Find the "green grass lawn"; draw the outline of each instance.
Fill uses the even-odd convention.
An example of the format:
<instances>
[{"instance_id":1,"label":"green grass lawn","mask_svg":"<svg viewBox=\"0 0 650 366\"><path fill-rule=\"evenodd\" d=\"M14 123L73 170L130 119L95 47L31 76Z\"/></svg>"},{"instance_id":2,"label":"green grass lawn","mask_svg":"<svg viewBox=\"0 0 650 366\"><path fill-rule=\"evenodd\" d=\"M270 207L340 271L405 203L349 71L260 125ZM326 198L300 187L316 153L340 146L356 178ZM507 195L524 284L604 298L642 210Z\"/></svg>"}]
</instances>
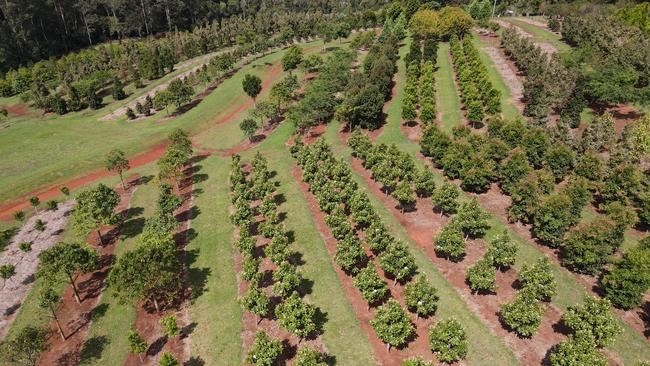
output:
<instances>
[{"instance_id":1,"label":"green grass lawn","mask_svg":"<svg viewBox=\"0 0 650 366\"><path fill-rule=\"evenodd\" d=\"M440 128L447 133L451 133L453 128L461 125L461 108L459 95L456 93L453 78L452 66L449 58L450 48L449 43L444 43L440 42L438 46L437 55L437 70L435 76L437 84L438 105L436 107L440 113L441 119L440 124Z\"/></svg>"}]
</instances>

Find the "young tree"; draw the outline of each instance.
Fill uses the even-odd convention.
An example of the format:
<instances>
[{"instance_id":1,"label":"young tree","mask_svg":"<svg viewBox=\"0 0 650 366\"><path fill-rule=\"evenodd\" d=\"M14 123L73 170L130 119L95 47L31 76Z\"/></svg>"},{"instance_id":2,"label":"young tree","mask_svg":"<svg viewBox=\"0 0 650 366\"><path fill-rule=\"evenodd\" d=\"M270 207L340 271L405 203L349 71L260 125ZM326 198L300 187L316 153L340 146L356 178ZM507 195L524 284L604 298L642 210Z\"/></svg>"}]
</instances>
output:
<instances>
[{"instance_id":1,"label":"young tree","mask_svg":"<svg viewBox=\"0 0 650 366\"><path fill-rule=\"evenodd\" d=\"M16 221L22 222L25 218L25 212L21 210L14 212L13 216Z\"/></svg>"},{"instance_id":2,"label":"young tree","mask_svg":"<svg viewBox=\"0 0 650 366\"><path fill-rule=\"evenodd\" d=\"M246 362L259 366L270 366L274 365L279 356L283 353L284 349L282 341L278 340L270 339L266 333L262 329L256 333L255 341L246 358Z\"/></svg>"},{"instance_id":3,"label":"young tree","mask_svg":"<svg viewBox=\"0 0 650 366\"><path fill-rule=\"evenodd\" d=\"M256 75L246 74L242 82L242 86L244 91L248 96L252 98L255 103L256 98L260 93L262 89L262 82L260 78Z\"/></svg>"},{"instance_id":4,"label":"young tree","mask_svg":"<svg viewBox=\"0 0 650 366\"><path fill-rule=\"evenodd\" d=\"M490 227L488 220L490 216L485 210L481 208L476 198L474 196L470 201L463 203L457 215L454 220L460 227L461 230L465 233L466 237L470 237L475 238L484 236Z\"/></svg>"},{"instance_id":5,"label":"young tree","mask_svg":"<svg viewBox=\"0 0 650 366\"><path fill-rule=\"evenodd\" d=\"M140 114L145 114L145 107L141 104L139 100L136 102L135 108L137 113Z\"/></svg>"},{"instance_id":6,"label":"young tree","mask_svg":"<svg viewBox=\"0 0 650 366\"><path fill-rule=\"evenodd\" d=\"M120 79L118 78L114 78L113 83L113 85L111 90L112 96L115 101L118 101L123 99L126 98L126 93L124 92L123 85Z\"/></svg>"},{"instance_id":7,"label":"young tree","mask_svg":"<svg viewBox=\"0 0 650 366\"><path fill-rule=\"evenodd\" d=\"M179 79L173 79L166 90L169 92L170 96L169 102L173 103L179 109L183 104L188 103L191 99L194 92L193 88L186 82Z\"/></svg>"},{"instance_id":8,"label":"young tree","mask_svg":"<svg viewBox=\"0 0 650 366\"><path fill-rule=\"evenodd\" d=\"M427 361L420 357L413 357L415 358L410 358L403 361L402 366L433 366L433 363Z\"/></svg>"},{"instance_id":9,"label":"young tree","mask_svg":"<svg viewBox=\"0 0 650 366\"><path fill-rule=\"evenodd\" d=\"M159 186L159 193L157 201L157 208L159 212L166 215L170 215L176 210L181 207L183 202L183 198L179 196L174 194L172 188L169 184L165 183L161 183Z\"/></svg>"},{"instance_id":10,"label":"young tree","mask_svg":"<svg viewBox=\"0 0 650 366\"><path fill-rule=\"evenodd\" d=\"M144 113L147 117L148 116L151 114L151 110L154 109L154 104L152 99L150 95L148 93L145 99L144 109Z\"/></svg>"},{"instance_id":11,"label":"young tree","mask_svg":"<svg viewBox=\"0 0 650 366\"><path fill-rule=\"evenodd\" d=\"M629 310L641 305L643 299L643 295L650 287L650 239L647 238L640 241L638 246L632 248L626 253L622 259L616 262L614 267L609 272L605 274L601 280L601 284L607 298L618 308Z\"/></svg>"},{"instance_id":12,"label":"young tree","mask_svg":"<svg viewBox=\"0 0 650 366\"><path fill-rule=\"evenodd\" d=\"M375 317L370 322L378 337L387 345L387 349L390 351L391 346L395 346L399 347L405 345L413 334L415 333L415 329L407 313L401 308L400 303L393 299L389 299L387 303L379 308L375 313Z\"/></svg>"},{"instance_id":13,"label":"young tree","mask_svg":"<svg viewBox=\"0 0 650 366\"><path fill-rule=\"evenodd\" d=\"M6 284L6 281L15 275L15 266L12 264L2 264L4 265L0 265L0 276L3 280L3 289Z\"/></svg>"},{"instance_id":14,"label":"young tree","mask_svg":"<svg viewBox=\"0 0 650 366\"><path fill-rule=\"evenodd\" d=\"M238 300L244 309L254 314L257 320L257 324L259 324L263 318L269 315L270 309L270 301L266 294L260 290L257 286L251 286L245 296L242 297Z\"/></svg>"},{"instance_id":15,"label":"young tree","mask_svg":"<svg viewBox=\"0 0 650 366\"><path fill-rule=\"evenodd\" d=\"M112 149L106 157L105 162L106 169L111 172L117 172L120 178L122 185L123 189L126 190L123 178L123 172L130 169L130 164L128 160L125 156L124 152L118 149Z\"/></svg>"},{"instance_id":16,"label":"young tree","mask_svg":"<svg viewBox=\"0 0 650 366\"><path fill-rule=\"evenodd\" d=\"M529 266L525 263L519 273L519 281L524 289L528 292L531 297L537 300L543 300L548 301L557 294L557 284L554 277L552 266L549 259L545 257L538 260L534 265Z\"/></svg>"},{"instance_id":17,"label":"young tree","mask_svg":"<svg viewBox=\"0 0 650 366\"><path fill-rule=\"evenodd\" d=\"M499 174L500 184L503 191L509 194L512 194L514 187L532 171L532 169L524 152L519 149L514 149L509 155L500 165Z\"/></svg>"},{"instance_id":18,"label":"young tree","mask_svg":"<svg viewBox=\"0 0 650 366\"><path fill-rule=\"evenodd\" d=\"M299 272L297 271L296 267L287 261L282 261L279 265L277 269L273 272L272 277L275 282L273 286L273 292L281 297L286 298L298 290L303 279Z\"/></svg>"},{"instance_id":19,"label":"young tree","mask_svg":"<svg viewBox=\"0 0 650 366\"><path fill-rule=\"evenodd\" d=\"M103 184L99 184L96 188L85 190L78 194L76 199L77 203L72 215L73 227L79 236L87 236L93 228L96 230L101 244L103 245L104 243L100 230L102 224L107 225L112 224L115 219L114 211L118 204L120 199L118 194L112 189Z\"/></svg>"},{"instance_id":20,"label":"young tree","mask_svg":"<svg viewBox=\"0 0 650 366\"><path fill-rule=\"evenodd\" d=\"M416 202L410 182L404 180L398 184L396 188L392 193L393 197L399 201L400 205L400 209L403 214L405 207L409 207Z\"/></svg>"},{"instance_id":21,"label":"young tree","mask_svg":"<svg viewBox=\"0 0 650 366\"><path fill-rule=\"evenodd\" d=\"M35 213L38 214L38 207L40 204L40 200L37 196L33 196L29 198L29 200L30 204L34 207Z\"/></svg>"},{"instance_id":22,"label":"young tree","mask_svg":"<svg viewBox=\"0 0 650 366\"><path fill-rule=\"evenodd\" d=\"M434 327L429 329L428 335L430 348L436 355L439 360L448 363L452 363L465 358L468 351L468 343L465 331L459 322L454 318L442 320Z\"/></svg>"},{"instance_id":23,"label":"young tree","mask_svg":"<svg viewBox=\"0 0 650 366\"><path fill-rule=\"evenodd\" d=\"M437 290L432 286L424 275L419 275L416 280L407 284L404 290L404 297L407 308L416 314L416 321L421 316L426 318L434 314L437 309L437 302L439 298L437 295Z\"/></svg>"},{"instance_id":24,"label":"young tree","mask_svg":"<svg viewBox=\"0 0 650 366\"><path fill-rule=\"evenodd\" d=\"M162 326L164 331L168 338L172 338L180 334L180 329L177 323L177 319L175 315L168 315L163 317L159 320L159 324Z\"/></svg>"},{"instance_id":25,"label":"young tree","mask_svg":"<svg viewBox=\"0 0 650 366\"><path fill-rule=\"evenodd\" d=\"M444 227L434 239L434 247L437 254L454 260L458 260L465 254L466 244L460 227L452 220Z\"/></svg>"},{"instance_id":26,"label":"young tree","mask_svg":"<svg viewBox=\"0 0 650 366\"><path fill-rule=\"evenodd\" d=\"M496 291L496 271L489 259L483 258L477 262L467 270L467 274L466 278L469 283L470 288L474 293L483 292L492 292Z\"/></svg>"},{"instance_id":27,"label":"young tree","mask_svg":"<svg viewBox=\"0 0 650 366\"><path fill-rule=\"evenodd\" d=\"M435 175L431 169L427 168L422 168L424 169L419 170L416 176L415 181L415 186L418 196L423 197L428 197L432 195L435 190L436 186L435 181Z\"/></svg>"},{"instance_id":28,"label":"young tree","mask_svg":"<svg viewBox=\"0 0 650 366\"><path fill-rule=\"evenodd\" d=\"M405 246L400 242L394 242L386 248L386 250L381 253L379 257L379 262L381 269L394 279L394 285L399 281L409 280L417 271L417 266L413 257Z\"/></svg>"},{"instance_id":29,"label":"young tree","mask_svg":"<svg viewBox=\"0 0 650 366\"><path fill-rule=\"evenodd\" d=\"M441 217L444 213L448 215L453 213L456 211L458 204L457 199L459 195L458 189L453 185L449 183L443 183L443 185L437 188L433 193L431 198L434 204L440 211Z\"/></svg>"},{"instance_id":30,"label":"young tree","mask_svg":"<svg viewBox=\"0 0 650 366\"><path fill-rule=\"evenodd\" d=\"M567 230L575 218L571 215L571 201L566 195L560 194L552 194L544 199L536 210L533 220L532 230L534 235L543 242L552 247L558 247L561 243Z\"/></svg>"},{"instance_id":31,"label":"young tree","mask_svg":"<svg viewBox=\"0 0 650 366\"><path fill-rule=\"evenodd\" d=\"M128 347L130 353L137 354L139 358L141 363L143 363L142 354L146 352L149 346L133 327L129 332L127 336Z\"/></svg>"},{"instance_id":32,"label":"young tree","mask_svg":"<svg viewBox=\"0 0 650 366\"><path fill-rule=\"evenodd\" d=\"M606 299L601 299L591 296L586 296L584 300L584 304L578 304L569 308L562 318L563 323L574 333L589 332L594 338L596 347L600 348L608 346L612 344L617 336L622 333L622 329L611 312L611 303Z\"/></svg>"},{"instance_id":33,"label":"young tree","mask_svg":"<svg viewBox=\"0 0 650 366\"><path fill-rule=\"evenodd\" d=\"M35 366L41 353L48 349L48 344L49 332L47 329L34 326L26 326L18 331L13 337L0 345L2 349L2 354L6 355L10 363L31 366Z\"/></svg>"},{"instance_id":34,"label":"young tree","mask_svg":"<svg viewBox=\"0 0 650 366\"><path fill-rule=\"evenodd\" d=\"M172 354L168 352L164 352L161 357L159 362L159 366L180 366L179 362Z\"/></svg>"},{"instance_id":35,"label":"young tree","mask_svg":"<svg viewBox=\"0 0 650 366\"><path fill-rule=\"evenodd\" d=\"M513 265L514 265L518 249L517 244L512 241L506 229L502 234L498 235L491 241L484 258L489 260L494 267L501 269L508 268Z\"/></svg>"},{"instance_id":36,"label":"young tree","mask_svg":"<svg viewBox=\"0 0 650 366\"><path fill-rule=\"evenodd\" d=\"M61 338L65 341L66 337L59 321L58 317L56 313L56 309L60 303L60 297L51 287L47 287L39 292L38 304L40 308L49 310L51 315L55 322Z\"/></svg>"},{"instance_id":37,"label":"young tree","mask_svg":"<svg viewBox=\"0 0 650 366\"><path fill-rule=\"evenodd\" d=\"M242 131L248 137L250 141L252 141L258 126L257 122L253 119L251 118L247 118L241 121L239 126Z\"/></svg>"},{"instance_id":38,"label":"young tree","mask_svg":"<svg viewBox=\"0 0 650 366\"><path fill-rule=\"evenodd\" d=\"M327 366L328 364L326 361L326 356L310 347L306 346L300 348L297 353L296 358L293 364L295 366Z\"/></svg>"},{"instance_id":39,"label":"young tree","mask_svg":"<svg viewBox=\"0 0 650 366\"><path fill-rule=\"evenodd\" d=\"M544 313L544 309L535 298L533 298L524 291L519 291L512 303L506 303L501 305L500 316L504 324L514 331L520 336L525 337L531 337L538 329Z\"/></svg>"},{"instance_id":40,"label":"young tree","mask_svg":"<svg viewBox=\"0 0 650 366\"><path fill-rule=\"evenodd\" d=\"M608 364L607 360L597 349L592 335L587 332L583 332L574 335L570 335L567 339L558 344L552 348L548 356L549 362L551 366L569 366L578 365L605 366Z\"/></svg>"},{"instance_id":41,"label":"young tree","mask_svg":"<svg viewBox=\"0 0 650 366\"><path fill-rule=\"evenodd\" d=\"M82 303L75 283L78 276L85 273L90 273L98 268L100 256L97 251L85 245L74 243L60 243L42 252L39 257L40 261L38 267L37 276L46 278L49 280L58 282L61 275L72 286L74 295L77 303Z\"/></svg>"},{"instance_id":42,"label":"young tree","mask_svg":"<svg viewBox=\"0 0 650 366\"><path fill-rule=\"evenodd\" d=\"M359 290L364 300L366 300L368 304L368 308L373 305L380 303L386 298L389 293L387 285L379 276L373 264L369 263L365 268L361 269L354 279L353 283Z\"/></svg>"},{"instance_id":43,"label":"young tree","mask_svg":"<svg viewBox=\"0 0 650 366\"><path fill-rule=\"evenodd\" d=\"M291 296L277 306L275 310L275 315L280 326L290 332L299 337L300 341L315 332L317 327L315 321L316 309L313 305L305 303L299 296L297 292L294 292Z\"/></svg>"},{"instance_id":44,"label":"young tree","mask_svg":"<svg viewBox=\"0 0 650 366\"><path fill-rule=\"evenodd\" d=\"M347 273L356 274L360 268L364 266L367 261L367 257L357 237L355 236L347 236L347 237L339 241L335 253L335 262Z\"/></svg>"},{"instance_id":45,"label":"young tree","mask_svg":"<svg viewBox=\"0 0 650 366\"><path fill-rule=\"evenodd\" d=\"M133 110L129 107L127 107L125 114L129 120L132 120L136 118L136 116Z\"/></svg>"},{"instance_id":46,"label":"young tree","mask_svg":"<svg viewBox=\"0 0 650 366\"><path fill-rule=\"evenodd\" d=\"M282 59L283 71L287 71L291 74L294 69L296 69L303 59L303 51L301 47L297 45L292 45L283 55Z\"/></svg>"},{"instance_id":47,"label":"young tree","mask_svg":"<svg viewBox=\"0 0 650 366\"><path fill-rule=\"evenodd\" d=\"M577 228L571 231L567 234L560 252L560 257L562 265L573 271L593 275L598 274L602 269L608 258L617 248L619 244L615 237L616 237L614 224L610 220L604 219L597 219L596 221Z\"/></svg>"}]
</instances>

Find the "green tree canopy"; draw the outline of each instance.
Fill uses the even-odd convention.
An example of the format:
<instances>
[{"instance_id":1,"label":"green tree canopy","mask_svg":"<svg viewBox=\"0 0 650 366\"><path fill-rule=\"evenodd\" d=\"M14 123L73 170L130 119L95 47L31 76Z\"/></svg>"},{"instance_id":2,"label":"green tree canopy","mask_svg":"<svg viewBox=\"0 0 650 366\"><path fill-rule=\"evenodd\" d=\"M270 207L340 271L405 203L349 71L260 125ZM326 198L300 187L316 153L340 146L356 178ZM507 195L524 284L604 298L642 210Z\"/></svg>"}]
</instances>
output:
<instances>
[{"instance_id":1,"label":"green tree canopy","mask_svg":"<svg viewBox=\"0 0 650 366\"><path fill-rule=\"evenodd\" d=\"M79 304L81 301L75 282L78 276L82 274L92 272L98 268L100 256L97 251L85 245L77 243L60 243L42 252L39 257L39 265L37 275L52 281L58 281L61 277L72 286L75 299Z\"/></svg>"}]
</instances>

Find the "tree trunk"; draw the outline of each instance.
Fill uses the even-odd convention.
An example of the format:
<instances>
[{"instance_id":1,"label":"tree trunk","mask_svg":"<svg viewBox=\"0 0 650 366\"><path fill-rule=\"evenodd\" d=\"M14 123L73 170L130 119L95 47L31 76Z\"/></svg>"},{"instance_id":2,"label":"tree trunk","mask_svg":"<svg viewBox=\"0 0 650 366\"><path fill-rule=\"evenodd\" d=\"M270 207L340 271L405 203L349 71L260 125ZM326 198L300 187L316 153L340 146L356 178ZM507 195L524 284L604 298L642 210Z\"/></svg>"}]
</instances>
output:
<instances>
[{"instance_id":1,"label":"tree trunk","mask_svg":"<svg viewBox=\"0 0 650 366\"><path fill-rule=\"evenodd\" d=\"M140 0L141 4L143 16L144 24L145 22L145 27L147 35L151 34L150 33L147 20L147 16L146 9L144 4L144 0Z\"/></svg>"},{"instance_id":2,"label":"tree trunk","mask_svg":"<svg viewBox=\"0 0 650 366\"><path fill-rule=\"evenodd\" d=\"M84 23L86 31L90 45L94 45L93 44L91 36L89 27L86 20L85 14L82 13L82 19Z\"/></svg>"},{"instance_id":3,"label":"tree trunk","mask_svg":"<svg viewBox=\"0 0 650 366\"><path fill-rule=\"evenodd\" d=\"M165 7L165 12L168 25L168 30L170 31L172 30L171 23L170 10L168 5L166 2Z\"/></svg>"},{"instance_id":4,"label":"tree trunk","mask_svg":"<svg viewBox=\"0 0 650 366\"><path fill-rule=\"evenodd\" d=\"M103 247L104 244L103 237L102 237L99 225L97 225L96 232L97 232L100 243Z\"/></svg>"},{"instance_id":5,"label":"tree trunk","mask_svg":"<svg viewBox=\"0 0 650 366\"><path fill-rule=\"evenodd\" d=\"M388 352L390 352L391 345L388 343L387 342L387 347L386 347Z\"/></svg>"},{"instance_id":6,"label":"tree trunk","mask_svg":"<svg viewBox=\"0 0 650 366\"><path fill-rule=\"evenodd\" d=\"M138 356L140 360L140 364L144 363L143 362L142 354L140 353L138 353Z\"/></svg>"},{"instance_id":7,"label":"tree trunk","mask_svg":"<svg viewBox=\"0 0 650 366\"><path fill-rule=\"evenodd\" d=\"M50 306L50 309L53 317L55 321L60 335L63 341L67 340L66 339L65 335L59 321L54 308Z\"/></svg>"},{"instance_id":8,"label":"tree trunk","mask_svg":"<svg viewBox=\"0 0 650 366\"><path fill-rule=\"evenodd\" d=\"M160 310L159 305L156 299L154 297L153 300L154 306L156 310L156 312L159 312Z\"/></svg>"},{"instance_id":9,"label":"tree trunk","mask_svg":"<svg viewBox=\"0 0 650 366\"><path fill-rule=\"evenodd\" d=\"M76 287L75 282L71 275L68 275L70 282L71 285L73 289L73 292L75 299L79 305L81 302L81 300L78 291Z\"/></svg>"},{"instance_id":10,"label":"tree trunk","mask_svg":"<svg viewBox=\"0 0 650 366\"><path fill-rule=\"evenodd\" d=\"M122 172L123 171L119 171L119 175L123 189L126 191L126 187L124 183Z\"/></svg>"}]
</instances>

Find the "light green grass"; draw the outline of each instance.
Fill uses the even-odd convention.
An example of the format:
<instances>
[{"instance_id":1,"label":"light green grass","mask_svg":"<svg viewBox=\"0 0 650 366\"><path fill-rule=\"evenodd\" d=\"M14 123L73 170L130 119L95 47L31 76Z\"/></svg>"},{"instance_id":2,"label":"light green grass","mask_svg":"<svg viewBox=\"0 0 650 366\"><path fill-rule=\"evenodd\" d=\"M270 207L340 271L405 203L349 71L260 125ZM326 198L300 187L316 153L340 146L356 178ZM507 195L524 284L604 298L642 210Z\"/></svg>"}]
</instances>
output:
<instances>
[{"instance_id":1,"label":"light green grass","mask_svg":"<svg viewBox=\"0 0 650 366\"><path fill-rule=\"evenodd\" d=\"M532 38L533 42L547 42L553 44L560 52L569 50L571 47L567 44L562 41L561 37L552 32L548 30L526 22L516 18L507 17L502 19L504 20L518 26L533 36Z\"/></svg>"},{"instance_id":2,"label":"light green grass","mask_svg":"<svg viewBox=\"0 0 650 366\"><path fill-rule=\"evenodd\" d=\"M461 106L460 99L455 87L451 63L449 58L450 46L448 42L442 43L438 44L437 57L437 71L435 75L437 86L438 103L437 108L440 112L441 119L440 124L440 128L447 133L451 134L453 128L461 125Z\"/></svg>"}]
</instances>

